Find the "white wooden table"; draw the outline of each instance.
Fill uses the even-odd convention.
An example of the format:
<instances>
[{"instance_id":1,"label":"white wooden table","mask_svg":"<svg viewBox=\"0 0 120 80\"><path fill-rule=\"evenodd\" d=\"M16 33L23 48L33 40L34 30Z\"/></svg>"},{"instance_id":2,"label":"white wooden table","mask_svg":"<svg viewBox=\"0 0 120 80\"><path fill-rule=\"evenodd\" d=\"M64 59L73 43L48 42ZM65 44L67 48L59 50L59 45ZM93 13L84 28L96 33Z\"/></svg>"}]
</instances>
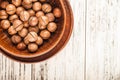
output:
<instances>
[{"instance_id":1,"label":"white wooden table","mask_svg":"<svg viewBox=\"0 0 120 80\"><path fill-rule=\"evenodd\" d=\"M35 64L26 64L15 62L7 58L1 54L0 55L0 80L120 80L120 0L70 0L71 5L74 13L74 20L75 18L74 24L74 28L72 36L69 42L65 48L55 56L43 62Z\"/></svg>"}]
</instances>

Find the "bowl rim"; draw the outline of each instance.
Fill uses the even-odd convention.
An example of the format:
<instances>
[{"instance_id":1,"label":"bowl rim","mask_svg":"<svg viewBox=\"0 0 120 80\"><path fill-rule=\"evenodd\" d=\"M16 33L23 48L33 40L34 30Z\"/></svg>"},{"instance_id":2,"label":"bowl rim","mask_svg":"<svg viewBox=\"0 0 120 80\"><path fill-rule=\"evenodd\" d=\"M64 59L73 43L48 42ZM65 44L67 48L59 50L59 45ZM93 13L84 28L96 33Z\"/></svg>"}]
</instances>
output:
<instances>
[{"instance_id":1,"label":"bowl rim","mask_svg":"<svg viewBox=\"0 0 120 80\"><path fill-rule=\"evenodd\" d=\"M12 55L7 53L7 52L2 49L0 49L0 52L4 54L2 55L4 55L14 61L16 61L22 63L26 63L30 64L28 63L33 64L39 62L41 62L45 60L47 60L58 53L59 52L65 47L69 40L73 31L74 20L74 16L72 10L72 9L68 0L66 0L66 4L68 4L66 6L68 7L71 17L70 15L71 23L70 24L71 28L70 26L70 31L66 39L62 45L62 46L58 48L59 49L54 52L56 53L54 53L50 56L45 57L42 59L35 61L27 62L29 61L24 61L21 59L17 59L16 60L16 56ZM46 55L45 54L41 55L37 56L39 57ZM49 54L49 52L45 53L48 54ZM37 57L33 57L31 58L35 58ZM60 42L62 39L61 37ZM55 47L51 50L52 51ZM22 58L20 57L18 57L17 55L18 58ZM63 37L63 36L62 35L62 37ZM59 45L59 42L58 43ZM29 58L28 57L28 59L29 59Z\"/></svg>"}]
</instances>

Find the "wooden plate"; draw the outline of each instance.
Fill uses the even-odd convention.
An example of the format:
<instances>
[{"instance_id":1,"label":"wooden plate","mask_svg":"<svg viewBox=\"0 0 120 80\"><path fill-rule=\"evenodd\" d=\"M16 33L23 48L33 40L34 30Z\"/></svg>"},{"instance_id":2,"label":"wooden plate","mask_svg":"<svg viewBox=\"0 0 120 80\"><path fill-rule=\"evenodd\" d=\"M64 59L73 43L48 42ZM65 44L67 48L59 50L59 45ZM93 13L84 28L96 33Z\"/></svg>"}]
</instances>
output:
<instances>
[{"instance_id":1,"label":"wooden plate","mask_svg":"<svg viewBox=\"0 0 120 80\"><path fill-rule=\"evenodd\" d=\"M16 61L27 63L33 63L42 61L49 58L54 55L64 47L68 41L71 35L73 27L73 16L71 7L68 1L69 0L46 0L54 7L60 7L62 11L62 15L63 14L61 18L56 21L58 26L58 29L57 30L52 36L49 40L45 41L45 42L39 49L36 53L32 53L32 54L27 51L21 51L17 50L15 46L12 43L9 37L9 35L7 35L1 28L0 31L0 48L3 54L12 59Z\"/></svg>"}]
</instances>

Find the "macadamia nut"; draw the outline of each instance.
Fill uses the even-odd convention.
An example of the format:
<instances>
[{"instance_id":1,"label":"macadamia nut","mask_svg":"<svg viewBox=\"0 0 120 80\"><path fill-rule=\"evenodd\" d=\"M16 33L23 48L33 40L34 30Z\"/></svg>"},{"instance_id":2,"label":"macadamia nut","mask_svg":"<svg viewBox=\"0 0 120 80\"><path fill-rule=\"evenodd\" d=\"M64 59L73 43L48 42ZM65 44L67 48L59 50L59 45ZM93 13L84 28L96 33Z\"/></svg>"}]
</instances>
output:
<instances>
[{"instance_id":1,"label":"macadamia nut","mask_svg":"<svg viewBox=\"0 0 120 80\"><path fill-rule=\"evenodd\" d=\"M10 22L7 20L2 20L1 23L1 27L4 29L8 29L10 26Z\"/></svg>"},{"instance_id":2,"label":"macadamia nut","mask_svg":"<svg viewBox=\"0 0 120 80\"><path fill-rule=\"evenodd\" d=\"M8 4L6 8L6 11L9 15L13 15L16 11L16 7L12 4Z\"/></svg>"},{"instance_id":3,"label":"macadamia nut","mask_svg":"<svg viewBox=\"0 0 120 80\"><path fill-rule=\"evenodd\" d=\"M33 16L31 18L30 16L29 22L30 26L36 26L38 24L38 20L37 17Z\"/></svg>"},{"instance_id":4,"label":"macadamia nut","mask_svg":"<svg viewBox=\"0 0 120 80\"><path fill-rule=\"evenodd\" d=\"M8 17L8 15L5 10L0 10L0 19L7 19Z\"/></svg>"},{"instance_id":5,"label":"macadamia nut","mask_svg":"<svg viewBox=\"0 0 120 80\"><path fill-rule=\"evenodd\" d=\"M6 8L6 6L10 3L7 1L3 1L2 3L1 1L0 7L4 9Z\"/></svg>"},{"instance_id":6,"label":"macadamia nut","mask_svg":"<svg viewBox=\"0 0 120 80\"><path fill-rule=\"evenodd\" d=\"M16 6L20 6L22 1L23 0L12 0L12 3Z\"/></svg>"},{"instance_id":7,"label":"macadamia nut","mask_svg":"<svg viewBox=\"0 0 120 80\"><path fill-rule=\"evenodd\" d=\"M24 28L18 32L19 35L24 38L28 33L28 30L25 28Z\"/></svg>"},{"instance_id":8,"label":"macadamia nut","mask_svg":"<svg viewBox=\"0 0 120 80\"><path fill-rule=\"evenodd\" d=\"M46 13L48 13L52 11L52 8L50 4L46 3L42 5L42 10Z\"/></svg>"},{"instance_id":9,"label":"macadamia nut","mask_svg":"<svg viewBox=\"0 0 120 80\"><path fill-rule=\"evenodd\" d=\"M28 50L31 52L36 52L38 49L38 45L35 43L30 43L28 46Z\"/></svg>"},{"instance_id":10,"label":"macadamia nut","mask_svg":"<svg viewBox=\"0 0 120 80\"><path fill-rule=\"evenodd\" d=\"M17 35L13 35L11 38L12 42L15 44L16 44L20 43L22 39L21 38L21 37Z\"/></svg>"},{"instance_id":11,"label":"macadamia nut","mask_svg":"<svg viewBox=\"0 0 120 80\"><path fill-rule=\"evenodd\" d=\"M51 35L49 31L47 30L43 30L40 32L40 36L44 39L49 39Z\"/></svg>"},{"instance_id":12,"label":"macadamia nut","mask_svg":"<svg viewBox=\"0 0 120 80\"><path fill-rule=\"evenodd\" d=\"M23 26L23 25L22 21L18 20L16 20L13 22L13 26L16 31L18 31L22 30Z\"/></svg>"},{"instance_id":13,"label":"macadamia nut","mask_svg":"<svg viewBox=\"0 0 120 80\"><path fill-rule=\"evenodd\" d=\"M30 14L26 11L22 11L20 14L20 19L23 21L28 21L29 17L30 19Z\"/></svg>"}]
</instances>

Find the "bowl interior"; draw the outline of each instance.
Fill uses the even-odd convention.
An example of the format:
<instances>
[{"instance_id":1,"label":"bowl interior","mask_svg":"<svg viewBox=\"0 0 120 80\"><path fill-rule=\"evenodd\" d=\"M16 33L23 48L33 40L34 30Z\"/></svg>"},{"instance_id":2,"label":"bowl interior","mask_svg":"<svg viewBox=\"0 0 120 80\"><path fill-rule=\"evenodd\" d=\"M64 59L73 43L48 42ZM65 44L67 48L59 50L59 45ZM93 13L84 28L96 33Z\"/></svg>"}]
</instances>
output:
<instances>
[{"instance_id":1,"label":"bowl interior","mask_svg":"<svg viewBox=\"0 0 120 80\"><path fill-rule=\"evenodd\" d=\"M55 22L56 22L58 27L56 31L57 32L52 33L52 34L51 38L45 41L44 40L44 44L40 46L37 52L35 53L30 53L26 50L22 51L18 50L15 45L11 42L10 38L11 36L7 34L7 32L1 29L1 26L0 29L0 48L1 48L6 52L11 54L15 56L24 57L33 57L44 54L45 53L52 49L55 45L56 46L60 39L64 30L64 18L65 20L64 13L64 9L62 5L61 0L46 0L48 1L46 2L51 4L53 8L58 7L60 8L62 13L62 17L58 19L55 20ZM1 1L3 0L0 0Z\"/></svg>"}]
</instances>

